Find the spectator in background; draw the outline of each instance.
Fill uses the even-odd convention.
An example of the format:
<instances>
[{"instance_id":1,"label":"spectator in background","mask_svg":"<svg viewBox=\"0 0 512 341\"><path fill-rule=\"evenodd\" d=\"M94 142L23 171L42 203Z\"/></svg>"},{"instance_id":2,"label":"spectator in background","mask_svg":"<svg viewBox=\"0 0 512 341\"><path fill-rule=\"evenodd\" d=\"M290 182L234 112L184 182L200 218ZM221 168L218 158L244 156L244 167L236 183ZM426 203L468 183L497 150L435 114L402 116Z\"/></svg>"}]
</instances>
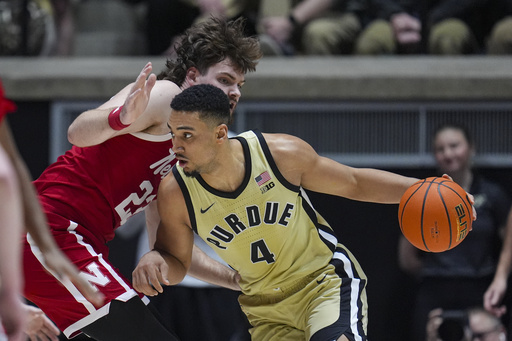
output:
<instances>
[{"instance_id":1,"label":"spectator in background","mask_svg":"<svg viewBox=\"0 0 512 341\"><path fill-rule=\"evenodd\" d=\"M51 0L51 2L55 24L56 34L55 45L52 54L59 56L68 56L73 54L73 49L74 33L75 29L73 11L73 3L81 0Z\"/></svg>"},{"instance_id":2,"label":"spectator in background","mask_svg":"<svg viewBox=\"0 0 512 341\"><path fill-rule=\"evenodd\" d=\"M506 341L507 331L500 319L490 313L481 307L474 307L461 311L457 311L449 316L450 312L445 312L441 309L434 309L429 314L429 319L427 323L426 330L427 336L426 341L444 341L453 340L455 336L462 336L456 340L463 341Z\"/></svg>"},{"instance_id":3,"label":"spectator in background","mask_svg":"<svg viewBox=\"0 0 512 341\"><path fill-rule=\"evenodd\" d=\"M481 176L471 168L475 150L471 137L465 128L456 124L445 124L436 130L433 137L433 149L439 172L448 174L462 187L474 196L474 206L478 214L477 220L473 222L473 228L464 241L454 249L440 253L429 253L418 250L402 236L399 245L399 265L405 271L419 278L419 283L414 312L412 340L424 340L428 313L434 308L451 309L466 309L473 306L483 306L490 312L499 317L503 316L507 310L504 305L508 302L504 299L507 288L507 282L512 262L512 214L510 214L511 202L506 192L499 186Z\"/></svg>"},{"instance_id":4,"label":"spectator in background","mask_svg":"<svg viewBox=\"0 0 512 341\"><path fill-rule=\"evenodd\" d=\"M45 56L51 54L52 45L55 43L54 24L52 6L49 0L40 0L12 1L0 1L0 56Z\"/></svg>"},{"instance_id":5,"label":"spectator in background","mask_svg":"<svg viewBox=\"0 0 512 341\"><path fill-rule=\"evenodd\" d=\"M212 16L229 20L234 20L240 17L246 17L245 34L249 36L256 34L256 20L258 13L260 0L124 0L133 4L145 2L147 7L146 26L146 35L148 47L148 53L151 55L164 55L171 56L174 52L174 43L183 32L193 24L208 18Z\"/></svg>"},{"instance_id":6,"label":"spectator in background","mask_svg":"<svg viewBox=\"0 0 512 341\"><path fill-rule=\"evenodd\" d=\"M288 16L265 17L261 19L262 41L262 49L265 55L278 54L291 55L295 54L318 55L328 55L351 54L357 37L362 27L362 16L366 9L366 0L350 0L346 1L332 0L304 0L295 2Z\"/></svg>"},{"instance_id":7,"label":"spectator in background","mask_svg":"<svg viewBox=\"0 0 512 341\"><path fill-rule=\"evenodd\" d=\"M358 38L355 48L355 54L364 55L399 54L404 53L420 52L422 37L422 26L418 3L413 0L370 0L368 15L373 19L365 28Z\"/></svg>"},{"instance_id":8,"label":"spectator in background","mask_svg":"<svg viewBox=\"0 0 512 341\"><path fill-rule=\"evenodd\" d=\"M421 2L409 0L370 0L370 15L374 20L366 27L356 45L355 53L372 55L383 54L410 53L426 53L438 55L457 55L483 53L496 54L512 53L512 11L511 0L440 0L428 2Z\"/></svg>"}]
</instances>

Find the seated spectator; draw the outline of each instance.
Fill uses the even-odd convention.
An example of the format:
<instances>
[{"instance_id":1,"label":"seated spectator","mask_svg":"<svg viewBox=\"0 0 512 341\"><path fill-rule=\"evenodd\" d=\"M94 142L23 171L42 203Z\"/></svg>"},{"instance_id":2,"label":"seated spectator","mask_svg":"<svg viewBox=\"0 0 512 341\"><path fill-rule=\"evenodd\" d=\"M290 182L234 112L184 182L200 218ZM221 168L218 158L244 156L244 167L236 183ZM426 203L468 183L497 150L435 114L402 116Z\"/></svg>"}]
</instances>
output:
<instances>
[{"instance_id":1,"label":"seated spectator","mask_svg":"<svg viewBox=\"0 0 512 341\"><path fill-rule=\"evenodd\" d=\"M494 25L487 43L487 53L493 55L499 55L512 54L512 3L508 6L507 12L508 16L504 17L504 18Z\"/></svg>"},{"instance_id":2,"label":"seated spectator","mask_svg":"<svg viewBox=\"0 0 512 341\"><path fill-rule=\"evenodd\" d=\"M55 21L56 39L54 49L51 53L60 56L68 56L73 54L73 44L75 27L73 13L73 2L76 2L80 0L51 0L53 15Z\"/></svg>"},{"instance_id":3,"label":"seated spectator","mask_svg":"<svg viewBox=\"0 0 512 341\"><path fill-rule=\"evenodd\" d=\"M419 7L414 1L388 0L370 0L368 15L372 19L361 33L356 43L354 53L361 55L374 55L391 54L414 53L420 51L422 39L422 25L417 7Z\"/></svg>"},{"instance_id":4,"label":"seated spectator","mask_svg":"<svg viewBox=\"0 0 512 341\"><path fill-rule=\"evenodd\" d=\"M512 19L508 16L512 15L512 7L507 0L498 0L491 2L487 0L468 1L455 1L443 0L425 3L406 0L370 0L370 16L374 19L362 33L356 45L356 54L365 54L369 55L405 53L426 53L438 55L458 55L484 53L501 54L512 52Z\"/></svg>"},{"instance_id":5,"label":"seated spectator","mask_svg":"<svg viewBox=\"0 0 512 341\"><path fill-rule=\"evenodd\" d=\"M147 50L150 55L162 55L171 56L174 51L174 42L184 31L195 23L212 16L229 20L235 19L239 17L246 17L246 35L256 35L256 20L259 9L260 0L124 0L131 4L145 2L147 7L146 26Z\"/></svg>"},{"instance_id":6,"label":"seated spectator","mask_svg":"<svg viewBox=\"0 0 512 341\"><path fill-rule=\"evenodd\" d=\"M429 318L426 328L426 341L447 341L451 340L470 341L506 341L507 331L500 319L487 311L481 307L476 307L461 311L444 311L439 308L432 310L429 314Z\"/></svg>"},{"instance_id":7,"label":"seated spectator","mask_svg":"<svg viewBox=\"0 0 512 341\"><path fill-rule=\"evenodd\" d=\"M262 50L265 55L276 54L294 55L292 54L323 55L352 54L354 43L362 27L361 18L366 8L366 0L350 0L346 1L332 0L302 0L292 8L288 16L272 16L261 19L262 37ZM275 46L270 47L269 42Z\"/></svg>"},{"instance_id":8,"label":"seated spectator","mask_svg":"<svg viewBox=\"0 0 512 341\"><path fill-rule=\"evenodd\" d=\"M0 1L0 56L31 56L50 55L52 46L55 42L54 22L50 0L29 0L25 1Z\"/></svg>"}]
</instances>

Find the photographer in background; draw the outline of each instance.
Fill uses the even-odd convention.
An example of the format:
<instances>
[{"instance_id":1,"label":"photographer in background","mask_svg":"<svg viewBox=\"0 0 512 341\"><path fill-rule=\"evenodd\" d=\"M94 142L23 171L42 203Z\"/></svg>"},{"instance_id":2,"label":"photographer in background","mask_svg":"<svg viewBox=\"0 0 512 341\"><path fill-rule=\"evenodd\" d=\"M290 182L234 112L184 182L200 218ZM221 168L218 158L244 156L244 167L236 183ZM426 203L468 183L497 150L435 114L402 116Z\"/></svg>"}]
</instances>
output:
<instances>
[{"instance_id":1,"label":"photographer in background","mask_svg":"<svg viewBox=\"0 0 512 341\"><path fill-rule=\"evenodd\" d=\"M435 308L463 310L476 306L482 306L488 311L501 318L508 325L512 309L511 294L508 281L512 266L512 219L510 195L501 185L484 176L474 165L474 159L477 154L477 147L469 130L458 122L444 122L433 131L432 140L432 150L439 174L447 174L466 191L474 196L475 202L474 206L478 213L477 220L472 224L473 230L461 244L450 250L443 252L424 252L416 248L403 237L400 237L398 253L400 268L417 279L417 285L412 313L411 341L425 340L425 328L429 312Z\"/></svg>"},{"instance_id":2,"label":"photographer in background","mask_svg":"<svg viewBox=\"0 0 512 341\"><path fill-rule=\"evenodd\" d=\"M433 310L429 313L429 317L426 328L426 341L506 341L506 330L500 319L490 313L481 307L475 307L467 310L459 311L444 311L439 308Z\"/></svg>"}]
</instances>

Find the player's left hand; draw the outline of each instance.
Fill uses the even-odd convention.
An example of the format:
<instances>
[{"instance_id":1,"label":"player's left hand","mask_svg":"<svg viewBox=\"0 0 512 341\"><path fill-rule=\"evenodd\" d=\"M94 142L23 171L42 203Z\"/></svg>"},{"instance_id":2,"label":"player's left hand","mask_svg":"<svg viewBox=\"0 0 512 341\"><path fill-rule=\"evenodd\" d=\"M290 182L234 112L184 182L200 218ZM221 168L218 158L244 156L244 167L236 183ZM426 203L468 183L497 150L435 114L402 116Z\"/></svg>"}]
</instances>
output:
<instances>
[{"instance_id":1,"label":"player's left hand","mask_svg":"<svg viewBox=\"0 0 512 341\"><path fill-rule=\"evenodd\" d=\"M133 287L138 291L149 296L155 296L163 292L162 284L167 285L171 285L167 278L168 272L168 266L164 259L158 251L153 250L141 257L137 266L132 274Z\"/></svg>"}]
</instances>

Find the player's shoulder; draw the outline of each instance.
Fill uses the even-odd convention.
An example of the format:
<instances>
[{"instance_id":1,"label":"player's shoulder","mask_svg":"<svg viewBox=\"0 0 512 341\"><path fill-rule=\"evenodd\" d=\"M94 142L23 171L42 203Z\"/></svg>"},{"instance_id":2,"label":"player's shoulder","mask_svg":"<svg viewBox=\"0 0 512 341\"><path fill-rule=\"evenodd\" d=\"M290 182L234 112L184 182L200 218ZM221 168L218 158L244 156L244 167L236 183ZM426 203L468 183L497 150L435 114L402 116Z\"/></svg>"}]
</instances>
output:
<instances>
[{"instance_id":1,"label":"player's shoulder","mask_svg":"<svg viewBox=\"0 0 512 341\"><path fill-rule=\"evenodd\" d=\"M180 190L179 189L179 185L175 177L174 172L171 171L163 178L159 186L159 191L166 191L164 192Z\"/></svg>"},{"instance_id":2,"label":"player's shoulder","mask_svg":"<svg viewBox=\"0 0 512 341\"><path fill-rule=\"evenodd\" d=\"M179 92L181 91L178 85L175 83L169 80L161 79L162 80L157 80L155 83L155 87L159 87L169 89L177 89L175 90Z\"/></svg>"},{"instance_id":3,"label":"player's shoulder","mask_svg":"<svg viewBox=\"0 0 512 341\"><path fill-rule=\"evenodd\" d=\"M150 99L148 105L146 109L147 114L153 117L154 123L165 125L167 122L170 112L170 104L172 100L181 90L176 84L170 81L166 80L158 80L151 91Z\"/></svg>"},{"instance_id":4,"label":"player's shoulder","mask_svg":"<svg viewBox=\"0 0 512 341\"><path fill-rule=\"evenodd\" d=\"M304 140L298 137L292 135L279 133L262 133L262 134L269 148L272 153L280 153L292 155L297 155L297 153L301 153L309 151L313 151L312 147Z\"/></svg>"},{"instance_id":5,"label":"player's shoulder","mask_svg":"<svg viewBox=\"0 0 512 341\"><path fill-rule=\"evenodd\" d=\"M158 97L171 98L171 99L177 94L181 92L181 90L178 85L168 80L157 80L151 92L151 96L154 97Z\"/></svg>"}]
</instances>

